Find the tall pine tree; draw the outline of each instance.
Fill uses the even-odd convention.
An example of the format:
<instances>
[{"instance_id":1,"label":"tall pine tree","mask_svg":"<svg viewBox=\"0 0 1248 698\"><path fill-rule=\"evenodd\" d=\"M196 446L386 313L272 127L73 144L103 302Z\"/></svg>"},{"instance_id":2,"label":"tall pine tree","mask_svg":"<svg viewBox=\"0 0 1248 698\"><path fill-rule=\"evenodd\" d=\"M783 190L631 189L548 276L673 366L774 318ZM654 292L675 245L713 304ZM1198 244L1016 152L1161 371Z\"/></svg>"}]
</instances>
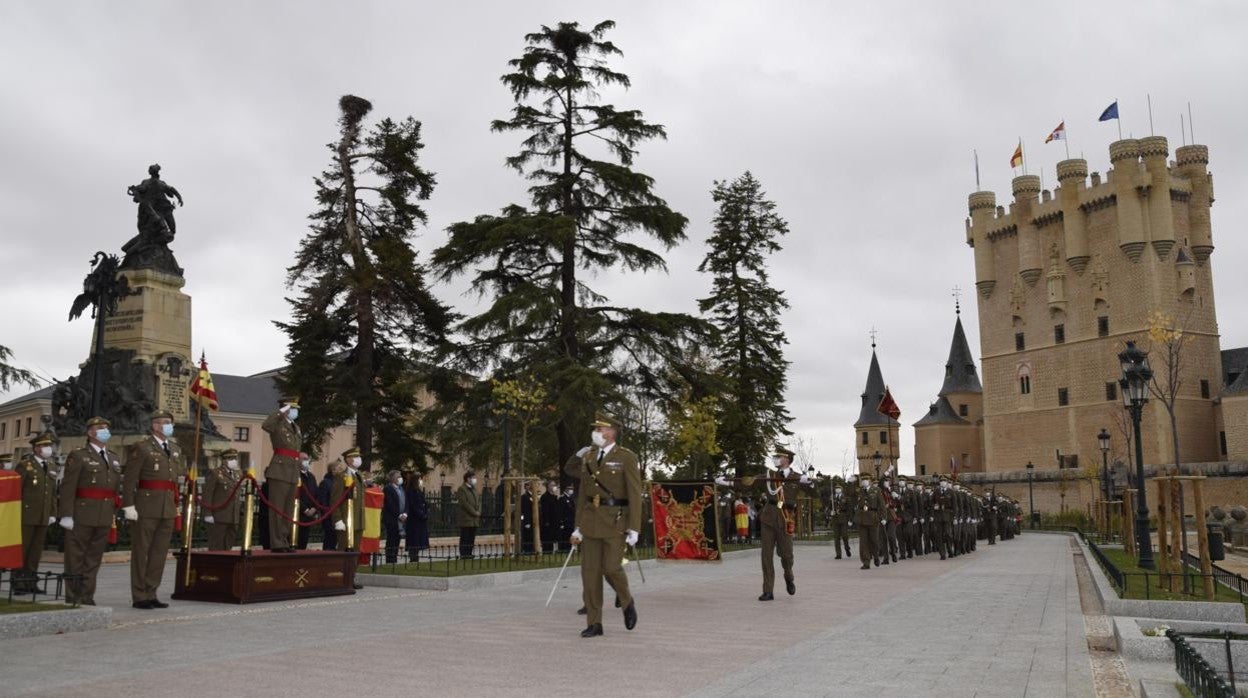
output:
<instances>
[{"instance_id":1,"label":"tall pine tree","mask_svg":"<svg viewBox=\"0 0 1248 698\"><path fill-rule=\"evenodd\" d=\"M310 232L301 242L295 261L288 269L288 286L298 290L291 323L275 323L289 335L288 368L278 380L283 390L300 396L302 405L300 424L308 441L315 449L329 429L354 417L357 442L367 463L375 452L388 465L398 466L410 460L422 467L433 448L414 428L424 352L442 343L453 314L429 292L410 240L416 225L427 219L418 202L428 199L434 187L434 176L418 165L421 123L409 117L398 123L386 117L369 128L363 122L373 106L366 100L349 94L340 99L339 140L328 145L332 155L330 167L315 179L318 208L310 215Z\"/></svg>"},{"instance_id":2,"label":"tall pine tree","mask_svg":"<svg viewBox=\"0 0 1248 698\"><path fill-rule=\"evenodd\" d=\"M29 371L6 363L12 358L12 352L5 346L0 346L0 391L8 391L12 385L25 384L33 388L39 387L39 380Z\"/></svg>"},{"instance_id":3,"label":"tall pine tree","mask_svg":"<svg viewBox=\"0 0 1248 698\"><path fill-rule=\"evenodd\" d=\"M721 421L718 432L720 447L738 476L760 472L762 462L775 437L789 433L786 427L791 418L784 404L788 363L783 356L786 339L781 329L780 314L789 306L782 292L770 285L765 257L781 249L778 239L789 231L786 222L777 214L775 204L767 199L759 181L748 171L732 182L716 182L711 194L718 207L708 242L709 250L698 269L713 274L712 295L699 300L700 311L709 314L717 335L712 352L724 390L720 397Z\"/></svg>"},{"instance_id":4,"label":"tall pine tree","mask_svg":"<svg viewBox=\"0 0 1248 698\"><path fill-rule=\"evenodd\" d=\"M649 271L666 269L663 256L635 239L648 236L666 250L684 239L687 220L653 192L653 179L632 169L638 143L666 136L662 126L647 122L640 111L619 109L601 101L598 89L629 86L629 77L610 68L606 60L622 53L603 37L615 24L607 20L584 32L577 23L561 23L527 35L525 53L509 63L513 71L501 77L516 102L509 119L493 121L492 130L525 134L520 151L506 162L532 182L530 206L509 205L498 215L485 215L449 226L450 240L433 254L433 264L444 278L473 273L472 288L492 300L483 312L462 322L461 329L470 338L465 351L471 371L532 375L546 386L560 416L555 428L559 463L586 441L582 430L594 408L617 400L619 387L633 381L657 388L663 365L680 357L682 343L700 331L703 323L690 315L652 312L612 305L583 278L605 270Z\"/></svg>"}]
</instances>

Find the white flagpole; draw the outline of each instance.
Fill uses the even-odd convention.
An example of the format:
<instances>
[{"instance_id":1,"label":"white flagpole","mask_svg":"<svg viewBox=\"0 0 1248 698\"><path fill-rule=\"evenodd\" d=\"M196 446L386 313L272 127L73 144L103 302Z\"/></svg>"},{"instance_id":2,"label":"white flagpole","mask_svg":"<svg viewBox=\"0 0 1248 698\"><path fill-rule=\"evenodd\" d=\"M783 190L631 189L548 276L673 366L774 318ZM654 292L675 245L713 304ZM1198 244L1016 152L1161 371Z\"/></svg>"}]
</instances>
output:
<instances>
[{"instance_id":1,"label":"white flagpole","mask_svg":"<svg viewBox=\"0 0 1248 698\"><path fill-rule=\"evenodd\" d=\"M977 150L973 149L974 163L976 183L976 191L980 191L981 189L979 168Z\"/></svg>"},{"instance_id":2,"label":"white flagpole","mask_svg":"<svg viewBox=\"0 0 1248 698\"><path fill-rule=\"evenodd\" d=\"M1118 98L1115 97L1114 102L1115 107L1118 114L1116 119L1118 132L1119 140L1122 140L1122 134L1121 125L1122 121L1121 116L1121 107L1119 103Z\"/></svg>"},{"instance_id":3,"label":"white flagpole","mask_svg":"<svg viewBox=\"0 0 1248 698\"><path fill-rule=\"evenodd\" d=\"M1191 106L1190 107L1190 100L1187 104L1188 108L1188 119L1187 124L1190 136L1191 134L1192 143L1196 144L1197 142L1194 136L1194 121L1192 117Z\"/></svg>"},{"instance_id":4,"label":"white flagpole","mask_svg":"<svg viewBox=\"0 0 1248 698\"><path fill-rule=\"evenodd\" d=\"M1151 104L1151 94L1146 94L1148 108L1150 127L1150 137L1155 135L1153 123L1153 118Z\"/></svg>"},{"instance_id":5,"label":"white flagpole","mask_svg":"<svg viewBox=\"0 0 1248 698\"><path fill-rule=\"evenodd\" d=\"M1064 121L1064 116L1062 120L1063 131L1062 135L1064 143L1066 155L1066 159L1070 159L1069 144L1069 134L1068 127L1066 127Z\"/></svg>"}]
</instances>

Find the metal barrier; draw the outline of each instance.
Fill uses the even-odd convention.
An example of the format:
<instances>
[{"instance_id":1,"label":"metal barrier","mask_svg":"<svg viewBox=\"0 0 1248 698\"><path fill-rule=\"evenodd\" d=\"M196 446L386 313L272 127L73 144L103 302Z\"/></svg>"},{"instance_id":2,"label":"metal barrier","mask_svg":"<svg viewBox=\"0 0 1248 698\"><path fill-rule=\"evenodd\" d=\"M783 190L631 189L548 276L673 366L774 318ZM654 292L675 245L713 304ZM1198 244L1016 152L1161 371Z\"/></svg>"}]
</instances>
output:
<instances>
[{"instance_id":1,"label":"metal barrier","mask_svg":"<svg viewBox=\"0 0 1248 698\"><path fill-rule=\"evenodd\" d=\"M1248 587L1248 580L1238 574L1212 563L1212 571L1215 581L1225 587L1238 593L1242 602ZM1184 560L1187 566L1196 569L1200 569L1200 558L1189 553L1184 553Z\"/></svg>"},{"instance_id":2,"label":"metal barrier","mask_svg":"<svg viewBox=\"0 0 1248 698\"><path fill-rule=\"evenodd\" d=\"M10 604L16 601L25 602L29 596L29 602L34 603L40 600L55 601L65 599L67 582L80 579L79 575L46 571L38 572L26 577L21 570L8 570L0 569L0 591ZM15 586L24 586L32 583L34 591L18 591ZM70 606L77 607L79 603L66 601Z\"/></svg>"},{"instance_id":3,"label":"metal barrier","mask_svg":"<svg viewBox=\"0 0 1248 698\"><path fill-rule=\"evenodd\" d=\"M1222 679L1217 672L1187 641L1184 637L1173 630L1167 630L1166 635L1174 645L1175 665L1176 671L1193 694L1201 698L1235 698L1236 692L1233 685ZM1230 658L1229 645L1229 638L1227 638L1228 648L1228 662ZM1233 677L1233 667L1229 667L1231 676Z\"/></svg>"}]
</instances>

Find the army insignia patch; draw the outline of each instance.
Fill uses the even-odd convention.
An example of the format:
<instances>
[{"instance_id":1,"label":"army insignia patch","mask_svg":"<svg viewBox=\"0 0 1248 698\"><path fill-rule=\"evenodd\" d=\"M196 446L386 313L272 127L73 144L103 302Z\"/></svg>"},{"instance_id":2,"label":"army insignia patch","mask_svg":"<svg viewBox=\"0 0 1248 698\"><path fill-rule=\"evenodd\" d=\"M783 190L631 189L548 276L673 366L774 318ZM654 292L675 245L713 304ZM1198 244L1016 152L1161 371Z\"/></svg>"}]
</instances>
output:
<instances>
[{"instance_id":1,"label":"army insignia patch","mask_svg":"<svg viewBox=\"0 0 1248 698\"><path fill-rule=\"evenodd\" d=\"M603 464L607 470L612 471L618 471L622 469L622 462L607 462Z\"/></svg>"}]
</instances>

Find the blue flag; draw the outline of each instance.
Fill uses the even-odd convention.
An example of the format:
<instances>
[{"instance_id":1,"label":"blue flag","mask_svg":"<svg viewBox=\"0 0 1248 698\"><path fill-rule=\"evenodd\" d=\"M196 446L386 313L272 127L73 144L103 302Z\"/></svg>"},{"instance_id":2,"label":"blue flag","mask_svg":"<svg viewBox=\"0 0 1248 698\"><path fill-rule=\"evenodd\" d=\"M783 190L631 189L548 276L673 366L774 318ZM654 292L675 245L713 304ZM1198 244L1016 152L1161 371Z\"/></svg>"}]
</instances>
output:
<instances>
[{"instance_id":1,"label":"blue flag","mask_svg":"<svg viewBox=\"0 0 1248 698\"><path fill-rule=\"evenodd\" d=\"M1102 113L1097 121L1105 121L1119 118L1118 103L1116 100L1108 106Z\"/></svg>"}]
</instances>

